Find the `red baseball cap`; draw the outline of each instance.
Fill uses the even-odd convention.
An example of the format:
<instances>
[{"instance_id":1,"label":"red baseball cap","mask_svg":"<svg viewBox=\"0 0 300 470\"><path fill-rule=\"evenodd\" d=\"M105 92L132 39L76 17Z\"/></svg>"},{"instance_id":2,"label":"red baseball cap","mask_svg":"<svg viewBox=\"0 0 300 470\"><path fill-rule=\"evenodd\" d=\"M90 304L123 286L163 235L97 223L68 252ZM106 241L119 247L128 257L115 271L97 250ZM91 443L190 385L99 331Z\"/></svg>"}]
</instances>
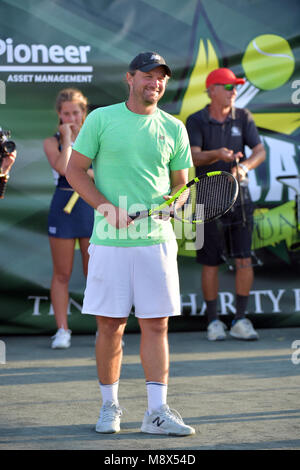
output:
<instances>
[{"instance_id":1,"label":"red baseball cap","mask_svg":"<svg viewBox=\"0 0 300 470\"><path fill-rule=\"evenodd\" d=\"M233 72L230 69L226 68L220 68L215 70L214 70L207 76L206 83L206 88L208 89L211 85L216 84L234 84L236 85L245 83L245 80L241 78L237 78Z\"/></svg>"}]
</instances>

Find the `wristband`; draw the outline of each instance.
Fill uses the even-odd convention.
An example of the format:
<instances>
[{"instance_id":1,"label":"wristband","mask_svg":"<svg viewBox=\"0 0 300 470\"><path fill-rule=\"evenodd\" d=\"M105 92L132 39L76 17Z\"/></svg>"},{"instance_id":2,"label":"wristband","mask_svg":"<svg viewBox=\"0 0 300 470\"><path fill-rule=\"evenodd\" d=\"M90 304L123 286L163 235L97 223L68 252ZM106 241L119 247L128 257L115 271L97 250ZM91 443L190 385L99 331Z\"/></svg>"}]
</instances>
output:
<instances>
[{"instance_id":1,"label":"wristband","mask_svg":"<svg viewBox=\"0 0 300 470\"><path fill-rule=\"evenodd\" d=\"M239 165L239 168L240 166L245 173L246 174L247 174L249 170L246 165L245 165L242 163L237 164Z\"/></svg>"}]
</instances>

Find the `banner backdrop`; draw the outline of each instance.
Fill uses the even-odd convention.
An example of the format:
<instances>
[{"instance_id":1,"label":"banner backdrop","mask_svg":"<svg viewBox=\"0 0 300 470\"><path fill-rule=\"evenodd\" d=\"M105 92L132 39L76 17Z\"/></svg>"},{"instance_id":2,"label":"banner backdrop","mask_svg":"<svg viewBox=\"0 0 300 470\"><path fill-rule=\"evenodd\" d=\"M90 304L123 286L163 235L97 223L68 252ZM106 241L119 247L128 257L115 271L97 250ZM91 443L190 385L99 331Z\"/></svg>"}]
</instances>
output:
<instances>
[{"instance_id":1,"label":"banner backdrop","mask_svg":"<svg viewBox=\"0 0 300 470\"><path fill-rule=\"evenodd\" d=\"M52 268L47 232L47 215L54 188L52 172L43 150L43 140L55 133L57 124L54 102L58 91L68 86L77 87L88 97L91 109L123 101L127 95L124 79L128 64L136 54L142 51L156 51L166 58L174 73L161 104L162 108L185 122L188 115L204 107L208 102L204 80L210 71L220 66L230 67L235 74L246 79L246 84L239 88L236 104L251 111L267 151L266 162L250 174L250 191L256 206L253 240L255 279L250 297L249 314L257 326L299 326L300 322L300 234L296 208L296 196L299 190L299 179L278 181L277 176L299 175L300 67L300 3L296 0L249 1L227 0L58 0L36 1L0 0L0 127L10 131L18 149L18 156L10 177L4 199L0 199L0 240L1 254L0 277L0 334L21 333L48 333L56 330L49 296ZM183 317L171 320L170 329L200 329L204 324L204 305L200 286L201 266L196 265L192 233L185 233L184 238L178 241ZM81 316L80 311L85 282L81 269L80 256L77 250L70 287L70 327L73 332L84 333L96 331L94 318ZM228 259L220 274L219 309L226 322L234 313L234 269ZM127 329L134 332L137 325L132 314Z\"/></svg>"}]
</instances>

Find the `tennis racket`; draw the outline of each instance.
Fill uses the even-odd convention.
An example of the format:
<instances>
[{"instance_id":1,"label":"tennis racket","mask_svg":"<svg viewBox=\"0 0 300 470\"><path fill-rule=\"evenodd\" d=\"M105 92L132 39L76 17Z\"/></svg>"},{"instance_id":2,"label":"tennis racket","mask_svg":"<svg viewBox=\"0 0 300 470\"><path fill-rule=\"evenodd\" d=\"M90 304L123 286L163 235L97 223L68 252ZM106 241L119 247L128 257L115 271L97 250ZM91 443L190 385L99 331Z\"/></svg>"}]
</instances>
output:
<instances>
[{"instance_id":1,"label":"tennis racket","mask_svg":"<svg viewBox=\"0 0 300 470\"><path fill-rule=\"evenodd\" d=\"M295 203L296 219L297 231L300 232L300 175L289 175L285 176L279 176L275 179L281 183L294 190L296 194L295 195Z\"/></svg>"},{"instance_id":2,"label":"tennis racket","mask_svg":"<svg viewBox=\"0 0 300 470\"><path fill-rule=\"evenodd\" d=\"M74 206L79 198L80 197L78 193L74 191L72 195L65 206L63 210L65 213L70 214L72 211Z\"/></svg>"},{"instance_id":3,"label":"tennis racket","mask_svg":"<svg viewBox=\"0 0 300 470\"><path fill-rule=\"evenodd\" d=\"M212 221L220 217L230 210L237 198L238 194L238 182L232 174L222 171L213 171L199 176L190 181L185 185L168 200L155 208L130 214L129 215L133 220L153 216L162 216L166 214L185 223L200 224Z\"/></svg>"}]
</instances>

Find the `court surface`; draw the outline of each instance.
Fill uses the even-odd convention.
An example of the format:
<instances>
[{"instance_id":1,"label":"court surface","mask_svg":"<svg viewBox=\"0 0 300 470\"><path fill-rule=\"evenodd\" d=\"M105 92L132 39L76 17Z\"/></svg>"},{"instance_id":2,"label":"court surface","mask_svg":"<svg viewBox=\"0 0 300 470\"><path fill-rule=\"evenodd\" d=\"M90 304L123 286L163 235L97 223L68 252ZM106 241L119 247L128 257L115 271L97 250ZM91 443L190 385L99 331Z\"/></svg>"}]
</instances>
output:
<instances>
[{"instance_id":1,"label":"court surface","mask_svg":"<svg viewBox=\"0 0 300 470\"><path fill-rule=\"evenodd\" d=\"M178 332L169 334L171 363L168 404L182 415L186 423L196 428L196 435L189 437L173 437L142 434L140 428L146 405L146 390L143 372L139 359L139 334L125 334L124 358L119 393L120 404L124 409L121 433L113 435L101 435L94 431L101 403L97 380L94 353L95 335L72 336L72 347L67 350L51 350L49 336L9 336L0 338L6 345L6 364L0 364L0 389L1 397L0 420L0 450L101 450L110 455L118 450L123 451L143 450L150 451L159 450L170 451L183 450L191 452L205 450L249 450L300 449L300 342L300 328L280 329L259 329L260 340L256 342L245 342L228 338L225 342L207 342L205 332ZM292 344L298 340L298 350L292 348Z\"/></svg>"}]
</instances>

